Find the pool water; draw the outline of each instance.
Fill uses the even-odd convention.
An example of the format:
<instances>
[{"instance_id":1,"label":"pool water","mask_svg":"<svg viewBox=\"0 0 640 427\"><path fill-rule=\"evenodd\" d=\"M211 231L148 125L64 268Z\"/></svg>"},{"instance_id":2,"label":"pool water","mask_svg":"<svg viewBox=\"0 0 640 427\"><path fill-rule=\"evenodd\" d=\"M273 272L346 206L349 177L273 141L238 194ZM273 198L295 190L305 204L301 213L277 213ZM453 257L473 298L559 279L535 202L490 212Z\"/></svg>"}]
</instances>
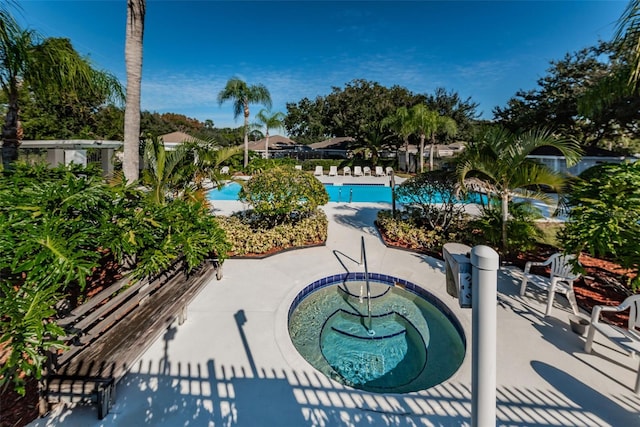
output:
<instances>
[{"instance_id":1,"label":"pool water","mask_svg":"<svg viewBox=\"0 0 640 427\"><path fill-rule=\"evenodd\" d=\"M370 281L371 295L371 317L369 321L366 297L365 282L360 278L346 280L325 284L332 281L327 279L324 283L307 294L299 296L290 311L289 322L290 337L298 352L313 366L329 378L355 388L373 392L404 393L426 389L444 381L456 372L464 359L465 345L460 330L441 310L422 296L397 285L394 280L380 281ZM390 277L372 274L378 277Z\"/></svg>"},{"instance_id":2,"label":"pool water","mask_svg":"<svg viewBox=\"0 0 640 427\"><path fill-rule=\"evenodd\" d=\"M382 202L391 203L392 199L391 187L380 185L354 184L335 185L325 184L325 188L329 196L329 202L365 202L378 203ZM238 194L241 188L241 184L234 182L230 182L221 188L220 190L216 189L209 190L207 194L208 200L238 200ZM397 201L402 204L402 199Z\"/></svg>"}]
</instances>

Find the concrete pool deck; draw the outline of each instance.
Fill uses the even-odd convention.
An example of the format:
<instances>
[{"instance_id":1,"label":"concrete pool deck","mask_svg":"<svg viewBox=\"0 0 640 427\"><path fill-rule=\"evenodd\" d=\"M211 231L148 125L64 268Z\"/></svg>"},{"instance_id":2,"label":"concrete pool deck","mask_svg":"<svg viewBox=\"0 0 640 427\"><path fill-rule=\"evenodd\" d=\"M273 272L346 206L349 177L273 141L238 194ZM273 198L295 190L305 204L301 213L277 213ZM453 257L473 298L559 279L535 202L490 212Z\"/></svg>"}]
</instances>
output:
<instances>
[{"instance_id":1,"label":"concrete pool deck","mask_svg":"<svg viewBox=\"0 0 640 427\"><path fill-rule=\"evenodd\" d=\"M471 309L459 309L458 302L446 293L442 260L384 246L373 224L378 209L389 209L389 204L328 204L324 208L329 218L329 232L326 246L286 252L261 260L227 259L222 281L213 278L189 307L186 323L171 328L149 348L118 386L115 404L107 417L99 422L94 406L60 407L47 417L33 422L31 426L312 426L462 426L471 424ZM336 257L337 251L359 261L361 235L365 238L369 270L399 277L424 287L443 301L458 317L466 333L467 353L461 368L444 383L420 392L405 394L373 394L350 389L322 376L299 356L288 337L286 321L290 303L302 288L321 277L346 272ZM568 326L569 309L565 299L555 305L551 317L544 318L544 295L532 292L518 296L520 269L503 266L499 272L497 309L497 425L514 426L640 426L640 397L632 392L638 361L616 351L597 336L593 354L583 353L584 338L573 333ZM349 271L363 271L358 264L345 262ZM231 202L224 210L239 209L239 203Z\"/></svg>"}]
</instances>

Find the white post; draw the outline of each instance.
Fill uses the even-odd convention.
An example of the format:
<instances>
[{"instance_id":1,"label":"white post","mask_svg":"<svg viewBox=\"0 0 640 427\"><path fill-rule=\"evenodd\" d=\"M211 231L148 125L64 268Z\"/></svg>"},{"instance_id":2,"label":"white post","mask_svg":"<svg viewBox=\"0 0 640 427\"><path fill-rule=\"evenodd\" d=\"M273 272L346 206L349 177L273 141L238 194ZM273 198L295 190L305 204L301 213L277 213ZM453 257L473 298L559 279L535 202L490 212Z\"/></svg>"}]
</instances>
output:
<instances>
[{"instance_id":1,"label":"white post","mask_svg":"<svg viewBox=\"0 0 640 427\"><path fill-rule=\"evenodd\" d=\"M473 269L472 274L472 412L472 427L487 427L496 425L496 323L497 283L497 271L499 267L499 257L495 250L487 246L481 245L472 248L470 258Z\"/></svg>"}]
</instances>

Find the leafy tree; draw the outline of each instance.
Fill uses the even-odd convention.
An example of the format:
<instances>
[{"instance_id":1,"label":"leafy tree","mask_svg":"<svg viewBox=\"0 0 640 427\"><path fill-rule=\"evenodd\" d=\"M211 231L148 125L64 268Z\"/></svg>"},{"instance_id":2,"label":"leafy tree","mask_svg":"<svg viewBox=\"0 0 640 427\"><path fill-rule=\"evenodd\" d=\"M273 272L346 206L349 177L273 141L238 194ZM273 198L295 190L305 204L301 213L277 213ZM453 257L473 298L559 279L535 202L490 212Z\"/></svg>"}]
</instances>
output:
<instances>
[{"instance_id":1,"label":"leafy tree","mask_svg":"<svg viewBox=\"0 0 640 427\"><path fill-rule=\"evenodd\" d=\"M638 252L638 236L640 236L640 162L633 163L611 164L596 166L585 171L571 186L568 197L569 214L560 239L566 251L577 255L585 250L593 256L610 258L620 263L624 268L631 269L636 273L631 285L637 289L640 285L639 273L640 259Z\"/></svg>"},{"instance_id":2,"label":"leafy tree","mask_svg":"<svg viewBox=\"0 0 640 427\"><path fill-rule=\"evenodd\" d=\"M324 125L325 117L324 111L325 107L324 98L319 96L312 101L305 97L297 103L286 103L287 113L283 123L288 135L300 143L307 144L320 141L331 136L328 128Z\"/></svg>"},{"instance_id":3,"label":"leafy tree","mask_svg":"<svg viewBox=\"0 0 640 427\"><path fill-rule=\"evenodd\" d=\"M265 145L265 156L268 160L269 134L269 129L281 129L284 125L284 121L285 115L281 112L270 113L267 109L263 109L256 115L257 125L261 127L264 126L266 130L265 137L266 138Z\"/></svg>"},{"instance_id":4,"label":"leafy tree","mask_svg":"<svg viewBox=\"0 0 640 427\"><path fill-rule=\"evenodd\" d=\"M138 181L139 175L140 117L140 101L141 93L143 40L146 9L146 0L127 0L127 14L125 48L125 60L127 80L127 87L124 126L124 144L123 171L128 182Z\"/></svg>"},{"instance_id":5,"label":"leafy tree","mask_svg":"<svg viewBox=\"0 0 640 427\"><path fill-rule=\"evenodd\" d=\"M323 185L316 178L309 174L290 167L283 167L270 169L254 176L244 185L239 194L239 199L252 205L255 212L265 218L272 226L302 218L314 212L318 206L326 204L328 200L328 195Z\"/></svg>"},{"instance_id":6,"label":"leafy tree","mask_svg":"<svg viewBox=\"0 0 640 427\"><path fill-rule=\"evenodd\" d=\"M121 93L120 85L115 77L108 73L95 70L87 60L79 57L68 42L52 40L44 40L33 31L21 29L11 16L5 13L0 22L0 86L7 100L7 108L2 133L3 143L2 150L4 171L11 170L18 154L17 150L23 135L20 123L20 97L24 90L41 97L51 92L62 93L64 89L70 89L70 93L95 91L101 94L107 93L117 95ZM53 74L51 70L58 71Z\"/></svg>"},{"instance_id":7,"label":"leafy tree","mask_svg":"<svg viewBox=\"0 0 640 427\"><path fill-rule=\"evenodd\" d=\"M501 202L501 234L502 248L505 254L508 250L508 224L510 217L509 206L513 197L520 197L541 200L551 204L551 199L542 191L547 188L561 194L565 179L561 174L553 171L548 167L527 157L534 149L545 146L557 148L571 165L579 160L580 152L578 144L574 141L554 136L548 129L536 129L520 133L513 133L499 125L484 130L478 137L458 158L457 174L461 184L467 187L471 178L476 178L489 196L495 197Z\"/></svg>"},{"instance_id":8,"label":"leafy tree","mask_svg":"<svg viewBox=\"0 0 640 427\"><path fill-rule=\"evenodd\" d=\"M267 88L263 84L250 85L238 78L235 77L228 80L224 89L218 93L218 102L221 106L225 101L231 100L233 102L234 118L236 118L243 114L244 118L244 147L245 151L244 158L244 168L248 165L249 160L248 149L249 118L250 114L249 105L255 103L262 104L270 108L272 103L270 94Z\"/></svg>"},{"instance_id":9,"label":"leafy tree","mask_svg":"<svg viewBox=\"0 0 640 427\"><path fill-rule=\"evenodd\" d=\"M449 117L457 124L457 136L464 140L468 140L472 139L474 126L477 122L479 115L477 111L479 104L472 101L470 96L463 100L457 92L453 91L448 91L442 87L438 87L433 94L426 94L424 103L432 110L436 111L440 116ZM454 135L437 135L444 140Z\"/></svg>"},{"instance_id":10,"label":"leafy tree","mask_svg":"<svg viewBox=\"0 0 640 427\"><path fill-rule=\"evenodd\" d=\"M435 230L446 233L461 220L464 214L464 207L456 195L458 187L456 177L443 171L433 171L419 174L403 182L395 191L396 198L403 200L404 206L410 206L415 215L419 216L419 223L426 225L429 230Z\"/></svg>"},{"instance_id":11,"label":"leafy tree","mask_svg":"<svg viewBox=\"0 0 640 427\"><path fill-rule=\"evenodd\" d=\"M517 92L515 97L509 100L507 107L494 109L494 117L499 124L515 132L539 126L552 127L567 137L576 139L583 147L603 145L607 148L626 145L623 140L637 136L637 111L640 106L640 97L630 94L624 98L618 98L606 108L591 111L583 106L579 109L580 102L594 88L601 84L605 84L607 77L617 74L619 69L625 67L624 60L614 48L613 44L601 41L597 46L586 48L572 54L567 54L562 60L552 61L546 75L537 81L538 89ZM612 88L609 82L606 87L595 93L598 103L605 99L600 97Z\"/></svg>"}]
</instances>

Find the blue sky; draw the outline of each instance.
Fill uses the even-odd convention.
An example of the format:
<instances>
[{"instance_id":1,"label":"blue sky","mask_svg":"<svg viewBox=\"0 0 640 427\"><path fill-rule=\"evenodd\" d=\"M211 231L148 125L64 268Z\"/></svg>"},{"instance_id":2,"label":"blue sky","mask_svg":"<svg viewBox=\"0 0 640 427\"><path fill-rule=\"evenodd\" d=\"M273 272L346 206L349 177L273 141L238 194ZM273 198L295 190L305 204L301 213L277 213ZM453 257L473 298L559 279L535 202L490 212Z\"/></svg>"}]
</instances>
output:
<instances>
[{"instance_id":1,"label":"blue sky","mask_svg":"<svg viewBox=\"0 0 640 427\"><path fill-rule=\"evenodd\" d=\"M217 95L230 77L237 76L251 84L262 83L271 91L274 111L286 112L286 103L328 94L334 86L341 87L354 79L368 79L389 87L396 84L418 93L431 93L439 86L480 103L478 110L484 118L491 118L494 106L503 106L520 89L534 89L539 78L545 75L550 61L612 37L616 22L627 4L627 0L523 1L286 1L189 1L147 0L141 105L143 110L178 113L201 120L212 119L217 127L242 125L242 118L234 120L231 105L218 106ZM22 25L36 30L46 37L68 37L80 53L90 57L95 67L112 72L125 84L124 44L126 17L126 0L90 1L20 0L22 11L14 13ZM263 107L251 106L252 116Z\"/></svg>"}]
</instances>

